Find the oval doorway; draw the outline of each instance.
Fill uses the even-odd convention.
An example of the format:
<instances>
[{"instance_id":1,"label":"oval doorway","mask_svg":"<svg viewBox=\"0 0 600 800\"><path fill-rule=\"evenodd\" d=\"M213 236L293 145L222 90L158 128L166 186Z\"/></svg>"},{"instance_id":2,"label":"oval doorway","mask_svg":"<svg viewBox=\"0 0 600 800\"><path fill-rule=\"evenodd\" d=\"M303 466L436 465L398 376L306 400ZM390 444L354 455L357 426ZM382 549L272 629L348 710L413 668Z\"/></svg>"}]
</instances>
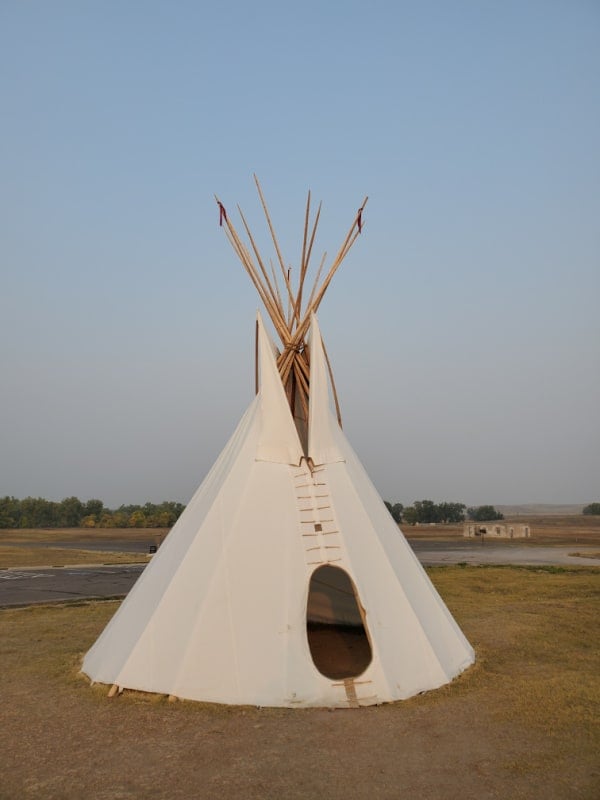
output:
<instances>
[{"instance_id":1,"label":"oval doorway","mask_svg":"<svg viewBox=\"0 0 600 800\"><path fill-rule=\"evenodd\" d=\"M355 678L364 672L372 660L372 651L364 620L364 613L361 608L355 587L349 576L343 569L329 565L316 568L311 577L309 587L306 622L308 642L313 662L321 674L332 679Z\"/></svg>"}]
</instances>

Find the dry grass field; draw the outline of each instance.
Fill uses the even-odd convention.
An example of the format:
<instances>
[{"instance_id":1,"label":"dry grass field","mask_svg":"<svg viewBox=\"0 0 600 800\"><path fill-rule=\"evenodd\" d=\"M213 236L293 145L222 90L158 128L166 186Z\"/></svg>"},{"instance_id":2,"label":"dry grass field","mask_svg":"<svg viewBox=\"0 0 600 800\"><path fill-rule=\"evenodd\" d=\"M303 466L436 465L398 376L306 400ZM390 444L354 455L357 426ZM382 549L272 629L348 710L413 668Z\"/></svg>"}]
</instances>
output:
<instances>
[{"instance_id":1,"label":"dry grass field","mask_svg":"<svg viewBox=\"0 0 600 800\"><path fill-rule=\"evenodd\" d=\"M0 796L3 800L142 800L174 800L196 798L292 799L415 798L422 800L484 800L488 798L534 800L596 800L600 795L600 568L549 568L443 567L429 573L477 652L477 664L448 686L401 703L349 711L255 709L182 702L170 703L163 697L130 693L108 700L105 687L92 687L78 672L81 657L119 605L113 601L0 610L0 651L3 697L0 713Z\"/></svg>"},{"instance_id":2,"label":"dry grass field","mask_svg":"<svg viewBox=\"0 0 600 800\"><path fill-rule=\"evenodd\" d=\"M141 546L149 541L154 542L157 537L164 537L168 529L160 528L84 528L32 529L0 529L0 544L5 541L9 541L17 543L47 543L56 541L71 542L80 542L84 541L93 542L101 541L107 543L127 537L132 542L140 542Z\"/></svg>"},{"instance_id":3,"label":"dry grass field","mask_svg":"<svg viewBox=\"0 0 600 800\"><path fill-rule=\"evenodd\" d=\"M529 525L531 529L531 538L515 540L521 545L533 544L556 545L582 544L587 545L600 545L600 516L567 515L523 516L508 517L500 524L518 525ZM439 525L400 526L408 539L454 540L463 538L463 524L457 525Z\"/></svg>"},{"instance_id":4,"label":"dry grass field","mask_svg":"<svg viewBox=\"0 0 600 800\"><path fill-rule=\"evenodd\" d=\"M67 566L87 564L111 564L140 562L145 563L149 544L158 544L164 537L168 531L163 529L6 529L0 531L0 569L15 567ZM110 551L110 545L123 540L138 545L138 552L114 552ZM96 549L86 549L86 544L93 545ZM77 545L76 549L65 545ZM102 545L102 549L98 550L97 545Z\"/></svg>"},{"instance_id":5,"label":"dry grass field","mask_svg":"<svg viewBox=\"0 0 600 800\"><path fill-rule=\"evenodd\" d=\"M0 569L19 567L66 566L97 564L147 563L147 558L144 554L120 553L105 551L99 552L94 550L70 549L55 547L46 547L42 548L7 545L0 545Z\"/></svg>"}]
</instances>

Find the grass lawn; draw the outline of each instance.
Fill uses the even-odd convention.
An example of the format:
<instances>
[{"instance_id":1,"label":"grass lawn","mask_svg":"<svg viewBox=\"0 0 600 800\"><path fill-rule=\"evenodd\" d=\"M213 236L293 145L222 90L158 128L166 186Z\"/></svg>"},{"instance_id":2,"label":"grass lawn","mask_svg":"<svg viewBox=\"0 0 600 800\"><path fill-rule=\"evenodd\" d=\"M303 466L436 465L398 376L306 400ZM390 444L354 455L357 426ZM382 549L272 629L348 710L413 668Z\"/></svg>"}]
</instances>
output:
<instances>
[{"instance_id":1,"label":"grass lawn","mask_svg":"<svg viewBox=\"0 0 600 800\"><path fill-rule=\"evenodd\" d=\"M113 601L1 610L0 615L0 660L3 678L3 700L0 713L0 799L106 800L204 798L322 798L326 800L357 798L460 800L495 798L598 800L600 792L600 569L460 567L431 568L429 574L477 652L477 664L448 686L396 704L347 711L262 709L184 702L170 703L163 697L130 692L109 700L106 687L92 686L78 672L81 658L119 605Z\"/></svg>"}]
</instances>

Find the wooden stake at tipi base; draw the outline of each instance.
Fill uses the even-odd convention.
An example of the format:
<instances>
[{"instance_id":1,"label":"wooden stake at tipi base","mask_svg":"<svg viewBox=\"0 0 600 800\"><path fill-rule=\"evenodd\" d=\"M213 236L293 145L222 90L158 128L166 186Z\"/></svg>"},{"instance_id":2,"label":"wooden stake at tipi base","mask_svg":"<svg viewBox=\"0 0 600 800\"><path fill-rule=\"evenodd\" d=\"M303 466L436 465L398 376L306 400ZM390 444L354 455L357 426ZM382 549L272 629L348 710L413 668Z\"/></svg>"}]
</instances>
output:
<instances>
[{"instance_id":1,"label":"wooden stake at tipi base","mask_svg":"<svg viewBox=\"0 0 600 800\"><path fill-rule=\"evenodd\" d=\"M280 270L280 278L270 261L270 275L244 216L240 214L249 245L244 243L218 197L220 223L259 295L281 344L277 350L258 315L256 326L257 391L238 427L155 556L83 661L82 670L94 681L112 686L110 694L130 689L217 703L291 707L323 706L351 708L403 699L449 682L475 660L473 651L394 522L341 429L338 401L316 314L333 277L363 229L364 199L335 258L327 269L324 255L308 293L310 264L322 206L311 221L311 194L307 200L297 283L293 286L259 182L254 178ZM329 386L334 394L337 418L329 407Z\"/></svg>"}]
</instances>

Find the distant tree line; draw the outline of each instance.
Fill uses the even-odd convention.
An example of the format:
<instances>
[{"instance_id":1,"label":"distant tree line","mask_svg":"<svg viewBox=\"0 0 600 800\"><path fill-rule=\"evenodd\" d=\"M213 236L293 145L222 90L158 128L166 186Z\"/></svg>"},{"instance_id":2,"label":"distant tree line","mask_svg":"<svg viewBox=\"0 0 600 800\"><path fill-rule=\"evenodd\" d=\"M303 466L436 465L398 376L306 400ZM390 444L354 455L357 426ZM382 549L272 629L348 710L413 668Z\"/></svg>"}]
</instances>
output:
<instances>
[{"instance_id":1,"label":"distant tree line","mask_svg":"<svg viewBox=\"0 0 600 800\"><path fill-rule=\"evenodd\" d=\"M476 521L487 521L503 519L503 515L491 505L486 505L475 507L467 507L464 503L450 502L436 503L430 500L414 501L413 506L405 507L400 503L384 502L396 522L402 522L410 525L440 523L444 524L461 523L467 518Z\"/></svg>"},{"instance_id":2,"label":"distant tree line","mask_svg":"<svg viewBox=\"0 0 600 800\"><path fill-rule=\"evenodd\" d=\"M20 500L13 497L6 496L0 499L0 529L29 528L165 528L173 526L185 507L182 503L167 501L157 504L148 502L143 505L121 505L116 511L106 508L101 500L93 499L83 502L76 497L66 498L59 502L30 497Z\"/></svg>"},{"instance_id":3,"label":"distant tree line","mask_svg":"<svg viewBox=\"0 0 600 800\"><path fill-rule=\"evenodd\" d=\"M184 504L172 501L155 504L148 502L143 505L122 505L114 510L105 507L101 500L93 499L83 502L76 497L66 498L59 502L29 497L22 500L8 496L0 498L0 529L81 527L96 528L161 528L172 527L185 508ZM420 500L407 507L398 502L384 501L395 522L412 525L438 523L460 523L468 519L481 522L504 519L503 515L491 505L468 507L463 503L449 502L435 503L430 500ZM583 508L583 515L600 515L600 502L594 502Z\"/></svg>"},{"instance_id":4,"label":"distant tree line","mask_svg":"<svg viewBox=\"0 0 600 800\"><path fill-rule=\"evenodd\" d=\"M467 509L467 515L470 520L481 522L497 520L501 520L504 519L504 515L495 509L494 506L488 505L483 505L476 507L471 507Z\"/></svg>"},{"instance_id":5,"label":"distant tree line","mask_svg":"<svg viewBox=\"0 0 600 800\"><path fill-rule=\"evenodd\" d=\"M582 513L585 515L600 515L600 502L594 502L584 507Z\"/></svg>"}]
</instances>

